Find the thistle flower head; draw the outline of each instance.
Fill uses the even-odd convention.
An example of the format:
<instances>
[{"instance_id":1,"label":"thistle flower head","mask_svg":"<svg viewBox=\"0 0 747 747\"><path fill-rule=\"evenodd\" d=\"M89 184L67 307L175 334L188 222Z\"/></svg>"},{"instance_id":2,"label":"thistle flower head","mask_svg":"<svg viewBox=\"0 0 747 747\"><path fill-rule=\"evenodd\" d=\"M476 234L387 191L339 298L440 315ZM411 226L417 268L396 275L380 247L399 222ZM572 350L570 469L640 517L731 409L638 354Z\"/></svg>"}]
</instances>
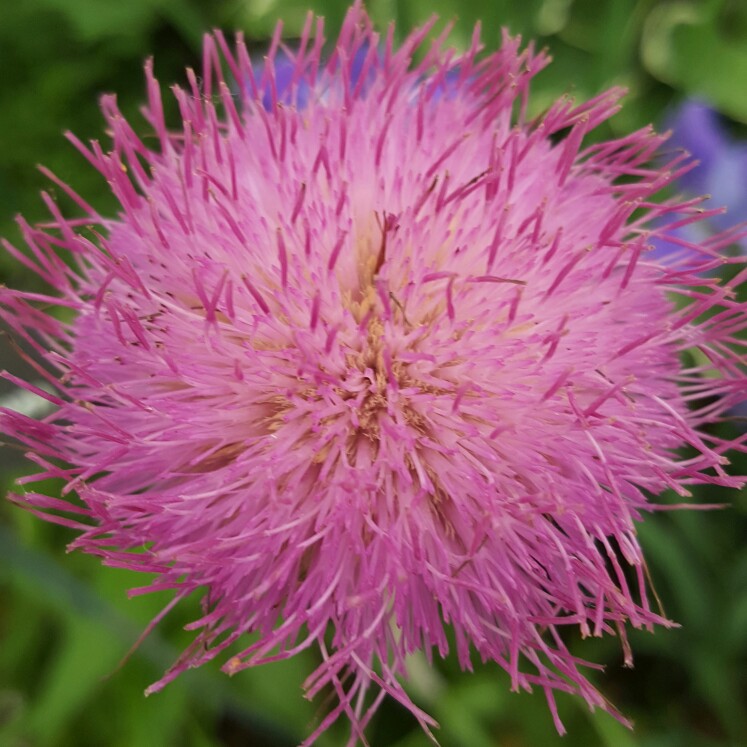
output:
<instances>
[{"instance_id":1,"label":"thistle flower head","mask_svg":"<svg viewBox=\"0 0 747 747\"><path fill-rule=\"evenodd\" d=\"M559 633L570 625L585 635L619 634L630 662L624 628L669 624L650 604L635 523L666 488L687 497L687 484L741 485L723 470L731 443L702 428L744 397L744 308L733 292L747 271L718 252L730 237L716 237L663 263L649 257L652 226L700 220L698 201L655 203L651 198L687 168L681 154L662 167L648 166L664 138L647 129L610 142L588 144L588 134L616 111L621 90L611 90L583 105L562 98L536 119L528 115L529 82L549 58L505 34L499 52L483 54L477 29L469 50L460 54L444 46L445 33L426 45L433 24L417 29L396 49L391 30L381 39L356 3L330 56L323 58L322 22L309 17L296 50L282 48L279 27L260 73L239 38L233 46L219 33L205 38L203 71L173 89L182 120L174 130L165 123L160 88L147 63L148 120L156 137L140 139L109 96L102 100L112 145L74 143L103 176L122 207L116 217L104 217L59 180L82 214L68 219L47 196L53 228L22 225L30 253L6 247L52 286L50 295L0 290L3 319L38 352L37 370L55 392L25 384L53 402L56 410L40 422L6 410L3 426L28 445L41 471L27 481L54 476L66 481L62 499L28 491L14 499L47 518L81 531L72 545L120 566L157 575L149 590L174 589L176 600L203 588L204 615L193 623L197 640L151 690L158 690L185 669L223 654L228 673L316 646L323 660L305 684L309 697L329 688L338 699L308 741L346 714L356 741L386 692L408 707L427 731L434 721L411 702L400 682L411 652L447 654L450 627L461 667L472 668L472 654L501 664L515 689L543 688L559 727L553 691L577 692L591 705L613 710L588 680ZM701 273L731 261L729 282ZM280 96L274 62L281 49L286 63ZM256 634L250 647L236 646L246 632ZM53 315L49 304L75 312Z\"/></svg>"}]
</instances>

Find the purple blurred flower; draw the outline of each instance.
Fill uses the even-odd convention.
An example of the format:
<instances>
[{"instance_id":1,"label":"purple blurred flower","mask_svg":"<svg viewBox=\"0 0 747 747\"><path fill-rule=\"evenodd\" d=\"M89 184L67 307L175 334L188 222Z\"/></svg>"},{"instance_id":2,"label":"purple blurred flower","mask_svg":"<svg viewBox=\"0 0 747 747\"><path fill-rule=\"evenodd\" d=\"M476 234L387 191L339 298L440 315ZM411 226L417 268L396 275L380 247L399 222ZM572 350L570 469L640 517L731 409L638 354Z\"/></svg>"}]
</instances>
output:
<instances>
[{"instance_id":1,"label":"purple blurred flower","mask_svg":"<svg viewBox=\"0 0 747 747\"><path fill-rule=\"evenodd\" d=\"M306 108L313 93L308 81L298 71L298 67L292 53L279 48L272 58L272 64L267 69L264 58L253 63L252 80L245 82L251 96L259 96L265 109L269 112L273 109L276 103L287 106L292 106L300 110ZM363 95L371 83L376 71L374 66L366 65L370 46L366 44L356 51L350 63L343 63L347 68L350 88L358 91L358 95ZM358 85L365 67L366 78Z\"/></svg>"},{"instance_id":2,"label":"purple blurred flower","mask_svg":"<svg viewBox=\"0 0 747 747\"><path fill-rule=\"evenodd\" d=\"M736 227L747 221L747 144L732 137L723 125L717 112L701 101L690 100L683 103L667 120L667 125L672 131L669 146L682 149L700 163L679 178L679 186L691 196L710 195L709 199L702 202L702 207L710 212L707 220L695 222L673 229L666 229L670 235L682 241L700 245L719 232L734 231ZM657 254L663 257L673 251L683 253L683 244L677 245L662 236L654 240ZM731 233L743 253L747 253L747 236L742 233Z\"/></svg>"},{"instance_id":3,"label":"purple blurred flower","mask_svg":"<svg viewBox=\"0 0 747 747\"><path fill-rule=\"evenodd\" d=\"M730 136L721 122L718 113L702 102L691 100L682 104L668 122L673 132L670 144L684 149L699 162L698 166L682 176L679 183L693 195L710 194L715 206L728 206L728 213L713 219L713 223L724 230L737 222L747 220L747 143L739 141Z\"/></svg>"}]
</instances>

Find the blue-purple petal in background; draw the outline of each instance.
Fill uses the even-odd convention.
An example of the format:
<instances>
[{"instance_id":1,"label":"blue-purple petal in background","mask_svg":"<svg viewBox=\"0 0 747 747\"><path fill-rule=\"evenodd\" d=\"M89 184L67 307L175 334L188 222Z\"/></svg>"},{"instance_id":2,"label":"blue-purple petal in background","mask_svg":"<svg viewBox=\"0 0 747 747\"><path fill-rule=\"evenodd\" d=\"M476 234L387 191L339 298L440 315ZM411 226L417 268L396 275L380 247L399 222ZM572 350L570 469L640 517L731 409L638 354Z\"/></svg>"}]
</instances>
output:
<instances>
[{"instance_id":1,"label":"blue-purple petal in background","mask_svg":"<svg viewBox=\"0 0 747 747\"><path fill-rule=\"evenodd\" d=\"M673 230L671 234L693 243L704 241L714 234L731 228L747 221L747 142L736 139L726 130L718 113L701 101L690 100L683 103L665 123L673 133L669 142L672 147L686 150L700 164L680 178L678 186L685 192L693 196L710 195L710 199L703 203L704 208L727 207L727 212L712 217L707 221L695 223ZM660 238L654 240L654 255L666 262L667 255L674 251L681 254L683 248ZM732 409L732 416L747 418L747 401ZM747 255L747 236L743 236L736 245Z\"/></svg>"},{"instance_id":2,"label":"blue-purple petal in background","mask_svg":"<svg viewBox=\"0 0 747 747\"><path fill-rule=\"evenodd\" d=\"M682 191L692 196L710 195L710 199L702 204L705 209L727 207L727 212L712 217L707 222L691 224L671 231L675 236L693 243L699 243L715 233L726 230L747 221L747 142L736 139L727 131L718 113L702 101L690 100L680 105L666 121L666 126L673 133L669 143L671 147L684 149L700 164L679 179L679 186ZM656 257L663 258L675 250L681 254L682 248L664 239L654 239ZM747 235L737 243L743 253L747 253Z\"/></svg>"},{"instance_id":3,"label":"blue-purple petal in background","mask_svg":"<svg viewBox=\"0 0 747 747\"><path fill-rule=\"evenodd\" d=\"M301 110L308 105L311 92L308 83L301 78L294 86L295 63L284 51L279 50L274 59L275 95L279 103L288 106L292 105ZM376 76L376 65L365 65L369 50L368 45L363 45L354 56L350 72L350 85L355 87L366 70L363 86L364 92ZM429 92L429 99L434 103L442 99L450 99L459 94L460 69L456 67L447 72L441 84L434 90ZM253 60L254 75L261 94L262 104L266 111L271 111L273 104L270 83L263 82L265 60L256 58Z\"/></svg>"},{"instance_id":4,"label":"blue-purple petal in background","mask_svg":"<svg viewBox=\"0 0 747 747\"><path fill-rule=\"evenodd\" d=\"M292 105L300 110L305 108L308 104L311 92L308 82L303 79L298 80L294 85L295 63L284 51L279 50L274 59L275 94L279 103L285 105ZM273 108L272 93L269 83L262 84L265 61L256 57L253 61L254 75L261 92L263 106L268 112ZM354 88L359 81L369 49L368 45L363 45L355 54L350 71L350 83ZM364 86L369 83L375 75L375 70L369 66Z\"/></svg>"}]
</instances>

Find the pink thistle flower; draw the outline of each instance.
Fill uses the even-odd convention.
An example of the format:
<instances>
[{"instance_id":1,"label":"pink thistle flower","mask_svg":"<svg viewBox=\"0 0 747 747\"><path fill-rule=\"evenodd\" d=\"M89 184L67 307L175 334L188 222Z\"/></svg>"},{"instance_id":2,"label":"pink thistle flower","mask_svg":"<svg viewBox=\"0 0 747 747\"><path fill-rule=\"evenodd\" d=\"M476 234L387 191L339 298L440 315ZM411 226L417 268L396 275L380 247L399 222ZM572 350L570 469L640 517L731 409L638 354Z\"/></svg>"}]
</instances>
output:
<instances>
[{"instance_id":1,"label":"pink thistle flower","mask_svg":"<svg viewBox=\"0 0 747 747\"><path fill-rule=\"evenodd\" d=\"M724 471L729 448L745 448L704 428L745 397L744 332L747 314L734 292L747 270L718 251L731 237L719 236L662 264L649 254L653 226L666 215L668 229L704 218L697 201L655 203L651 197L689 168L680 155L661 170L646 166L665 138L648 128L614 141L586 145L585 137L618 109L618 88L579 106L563 98L537 119L527 117L529 82L549 58L505 34L500 52L482 55L477 28L466 54L443 47L448 30L414 60L434 24L416 30L395 50L391 28L382 41L356 3L328 60L322 61L322 22L309 17L296 50L283 49L294 69L280 102L274 94L274 59L282 48L279 26L259 77L240 38L231 47L220 33L205 38L203 76L188 71L188 88L173 87L182 120L174 131L164 121L160 88L147 63L148 118L154 141L140 139L108 95L101 103L113 141L109 149L68 136L105 179L122 206L118 216L107 219L50 173L83 213L67 219L46 194L52 226L21 226L30 252L6 249L54 288L50 295L1 289L2 318L39 356L34 365L48 387L17 381L55 406L41 421L5 409L3 428L28 446L40 471L23 483L55 477L65 480L62 499L29 490L12 498L43 517L82 532L72 545L115 565L157 575L151 585L133 592L174 589L174 604L198 588L206 589L196 640L149 693L254 633L257 641L227 658L228 674L316 645L324 661L305 683L308 697L330 688L338 700L305 744L346 714L357 742L385 693L407 706L427 732L435 722L410 700L399 680L413 651L447 655L450 626L462 668L472 668L471 651L504 667L515 690L543 688L560 731L553 691L573 692L624 720L589 682L559 632L570 625L586 635L618 634L630 664L625 628L672 624L651 607L635 523L665 488L689 497L688 484L743 485ZM702 272L732 262L729 282Z\"/></svg>"}]
</instances>

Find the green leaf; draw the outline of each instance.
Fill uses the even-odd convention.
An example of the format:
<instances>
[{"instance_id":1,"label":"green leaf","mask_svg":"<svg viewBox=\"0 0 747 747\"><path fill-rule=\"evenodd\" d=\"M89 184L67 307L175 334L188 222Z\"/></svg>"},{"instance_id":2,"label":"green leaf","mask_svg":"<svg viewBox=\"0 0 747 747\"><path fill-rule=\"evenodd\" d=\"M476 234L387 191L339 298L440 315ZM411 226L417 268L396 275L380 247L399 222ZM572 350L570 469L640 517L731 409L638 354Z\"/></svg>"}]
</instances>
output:
<instances>
[{"instance_id":1,"label":"green leaf","mask_svg":"<svg viewBox=\"0 0 747 747\"><path fill-rule=\"evenodd\" d=\"M637 747L638 744L630 731L616 720L607 714L594 712L591 716L590 720L594 727L600 738L600 747Z\"/></svg>"},{"instance_id":2,"label":"green leaf","mask_svg":"<svg viewBox=\"0 0 747 747\"><path fill-rule=\"evenodd\" d=\"M122 643L108 634L99 623L77 618L69 626L65 638L58 642L59 648L52 666L45 674L42 688L25 717L28 731L38 745L53 745L58 734L68 729L71 721L78 715L102 684L104 676L111 672L124 650Z\"/></svg>"},{"instance_id":3,"label":"green leaf","mask_svg":"<svg viewBox=\"0 0 747 747\"><path fill-rule=\"evenodd\" d=\"M66 567L56 563L44 553L24 545L0 523L0 582L6 582L58 614L64 621L65 639L61 644L29 713L23 720L36 737L39 745L52 744L52 735L59 734L78 713L81 706L95 693L103 675L112 673L121 656L139 635L142 625L126 616L99 595L88 585L69 573ZM275 709L265 715L223 675L207 666L197 671L185 673L179 679L190 694L193 704L201 709L208 704L215 710L227 710L258 734L266 735L280 745L292 744L293 723L273 720ZM161 672L176 659L179 651L163 639L156 630L137 649L136 658L147 662ZM254 688L261 689L262 675L255 671ZM153 697L153 710L158 710L160 694ZM142 712L151 707L150 703L137 712ZM104 573L112 575L112 569L103 569ZM298 666L299 662L295 660L286 664ZM272 690L275 697L280 690ZM137 689L142 693L142 683Z\"/></svg>"},{"instance_id":4,"label":"green leaf","mask_svg":"<svg viewBox=\"0 0 747 747\"><path fill-rule=\"evenodd\" d=\"M728 8L722 0L700 0L696 2L668 2L656 6L647 18L641 42L642 62L651 75L693 97L705 98L722 112L742 122L747 122L747 59L747 47L742 36L726 34L724 14Z\"/></svg>"}]
</instances>

